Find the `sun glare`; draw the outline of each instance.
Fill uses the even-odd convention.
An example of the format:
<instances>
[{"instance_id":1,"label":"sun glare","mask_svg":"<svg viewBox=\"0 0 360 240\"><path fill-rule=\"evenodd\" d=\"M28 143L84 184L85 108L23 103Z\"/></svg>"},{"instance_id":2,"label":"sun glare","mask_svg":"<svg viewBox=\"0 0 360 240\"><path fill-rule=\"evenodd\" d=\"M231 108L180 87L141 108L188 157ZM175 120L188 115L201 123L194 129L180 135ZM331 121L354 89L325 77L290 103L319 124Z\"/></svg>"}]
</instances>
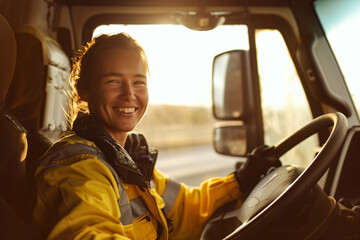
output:
<instances>
[{"instance_id":1,"label":"sun glare","mask_svg":"<svg viewBox=\"0 0 360 240\"><path fill-rule=\"evenodd\" d=\"M101 34L113 34L121 32L127 33L135 39L138 40L145 50L148 58L151 78L149 81L149 86L150 104L184 105L211 106L211 75L212 63L214 56L222 52L235 49L249 50L247 27L243 25L229 26L222 26L210 31L194 31L178 25L102 25L95 29L93 36Z\"/></svg>"}]
</instances>

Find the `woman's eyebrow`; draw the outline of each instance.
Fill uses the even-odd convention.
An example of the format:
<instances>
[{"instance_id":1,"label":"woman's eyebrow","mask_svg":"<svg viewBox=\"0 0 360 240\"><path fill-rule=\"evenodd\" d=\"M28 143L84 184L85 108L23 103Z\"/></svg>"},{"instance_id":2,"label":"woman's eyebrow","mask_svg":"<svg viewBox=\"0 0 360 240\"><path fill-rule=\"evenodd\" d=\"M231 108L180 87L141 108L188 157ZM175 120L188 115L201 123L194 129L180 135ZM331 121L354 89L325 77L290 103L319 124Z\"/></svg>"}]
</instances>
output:
<instances>
[{"instance_id":1,"label":"woman's eyebrow","mask_svg":"<svg viewBox=\"0 0 360 240\"><path fill-rule=\"evenodd\" d=\"M121 77L124 75L122 73L110 72L103 74L102 77L114 76L117 77Z\"/></svg>"},{"instance_id":2,"label":"woman's eyebrow","mask_svg":"<svg viewBox=\"0 0 360 240\"><path fill-rule=\"evenodd\" d=\"M141 78L147 78L147 76L143 74L135 74L134 77Z\"/></svg>"},{"instance_id":3,"label":"woman's eyebrow","mask_svg":"<svg viewBox=\"0 0 360 240\"><path fill-rule=\"evenodd\" d=\"M102 77L114 76L117 77L122 77L125 75L121 73L112 72L108 72L110 73L105 73ZM146 75L142 74L136 74L134 75L133 76L133 77L142 78L147 78Z\"/></svg>"}]
</instances>

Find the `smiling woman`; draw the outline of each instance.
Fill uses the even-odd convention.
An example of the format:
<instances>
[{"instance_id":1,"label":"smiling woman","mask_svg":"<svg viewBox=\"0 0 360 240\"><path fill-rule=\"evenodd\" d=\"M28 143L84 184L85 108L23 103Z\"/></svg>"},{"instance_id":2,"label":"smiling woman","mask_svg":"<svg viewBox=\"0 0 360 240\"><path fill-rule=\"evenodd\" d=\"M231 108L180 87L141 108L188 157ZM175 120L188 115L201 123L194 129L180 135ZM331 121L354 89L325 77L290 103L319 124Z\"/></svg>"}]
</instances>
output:
<instances>
[{"instance_id":1,"label":"smiling woman","mask_svg":"<svg viewBox=\"0 0 360 240\"><path fill-rule=\"evenodd\" d=\"M114 35L101 35L85 46L78 53L70 79L74 87L74 97L78 92L78 99L88 104L88 114L79 110L70 133L52 145L48 152L40 159L40 163L35 175L36 181L36 202L34 208L34 225L42 237L49 239L92 239L96 238L119 239L199 239L203 227L208 218L221 204L238 199L247 189L239 182L245 171L239 170L242 174L228 172L227 176L210 179L196 189L175 181L163 174L155 167L157 151L148 147L145 137L140 134L129 134L144 115L148 104L147 75L147 63L144 51L137 41L126 34L121 33ZM60 211L52 211L47 209L60 209ZM254 168L247 168L249 173ZM53 219L45 222L44 219Z\"/></svg>"}]
</instances>

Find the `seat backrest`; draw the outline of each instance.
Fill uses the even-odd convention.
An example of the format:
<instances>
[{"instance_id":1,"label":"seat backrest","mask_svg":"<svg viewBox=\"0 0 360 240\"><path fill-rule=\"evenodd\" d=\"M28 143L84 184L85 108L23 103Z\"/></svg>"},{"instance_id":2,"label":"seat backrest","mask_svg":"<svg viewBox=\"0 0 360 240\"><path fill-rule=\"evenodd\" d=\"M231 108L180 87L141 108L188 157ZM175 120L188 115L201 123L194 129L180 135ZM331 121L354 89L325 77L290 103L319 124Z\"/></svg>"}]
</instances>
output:
<instances>
[{"instance_id":1,"label":"seat backrest","mask_svg":"<svg viewBox=\"0 0 360 240\"><path fill-rule=\"evenodd\" d=\"M26 195L27 191L25 173L25 159L27 148L26 131L22 126L4 106L5 99L12 79L16 60L16 43L14 34L10 26L4 17L0 15L0 134L0 223L0 239L33 239L33 233L24 220L24 213L27 213Z\"/></svg>"},{"instance_id":2,"label":"seat backrest","mask_svg":"<svg viewBox=\"0 0 360 240\"><path fill-rule=\"evenodd\" d=\"M68 79L70 71L70 60L56 41L50 38L40 31L32 26L25 25L15 34L18 48L17 61L14 77L6 101L6 105L11 112L16 116L26 129L29 147L26 160L27 166L27 178L29 183L31 183L38 160L50 146L55 141L66 131L66 119L67 101Z\"/></svg>"},{"instance_id":3,"label":"seat backrest","mask_svg":"<svg viewBox=\"0 0 360 240\"><path fill-rule=\"evenodd\" d=\"M16 60L16 43L14 35L10 27L5 18L1 17L0 42L1 53L0 56L0 86L1 117L0 120L0 170L0 195L11 205L16 209L18 205L19 207L18 201L22 201L24 197L26 183L25 180L25 164L24 160L26 155L27 146L26 137L26 131L18 122L7 110L4 106L4 103L7 92L12 79Z\"/></svg>"}]
</instances>

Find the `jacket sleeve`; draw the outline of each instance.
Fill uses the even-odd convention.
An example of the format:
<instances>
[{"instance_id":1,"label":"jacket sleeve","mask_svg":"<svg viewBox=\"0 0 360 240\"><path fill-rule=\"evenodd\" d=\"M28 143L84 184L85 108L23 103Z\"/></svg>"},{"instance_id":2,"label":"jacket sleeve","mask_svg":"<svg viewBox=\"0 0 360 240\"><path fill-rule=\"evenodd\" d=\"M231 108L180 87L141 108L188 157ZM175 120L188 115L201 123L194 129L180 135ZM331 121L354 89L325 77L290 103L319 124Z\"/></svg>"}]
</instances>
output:
<instances>
[{"instance_id":1,"label":"jacket sleeve","mask_svg":"<svg viewBox=\"0 0 360 240\"><path fill-rule=\"evenodd\" d=\"M85 160L70 159L76 163L66 164L67 159L61 162L57 162L54 166L47 166L46 170L40 168L37 172L37 189L36 204L34 210L33 219L34 227L39 229L44 232L48 239L129 239L123 236L126 230L120 221L120 212L118 208L118 201L119 195L116 181L107 166L94 156L88 155Z\"/></svg>"},{"instance_id":2,"label":"jacket sleeve","mask_svg":"<svg viewBox=\"0 0 360 240\"><path fill-rule=\"evenodd\" d=\"M219 178L213 178L206 181L201 184L200 187L191 188L182 183L180 184L170 180L157 170L154 172L154 178L157 179L159 188L157 190L165 202L165 213L169 223L169 235L170 239L199 239L206 222L215 210L226 203L240 198L241 194L238 183L235 178L234 174ZM176 196L168 196L167 192L172 192ZM168 191L169 188L178 189L174 191ZM173 197L173 201L168 201L168 197ZM170 202L171 202L171 206L166 206Z\"/></svg>"}]
</instances>

